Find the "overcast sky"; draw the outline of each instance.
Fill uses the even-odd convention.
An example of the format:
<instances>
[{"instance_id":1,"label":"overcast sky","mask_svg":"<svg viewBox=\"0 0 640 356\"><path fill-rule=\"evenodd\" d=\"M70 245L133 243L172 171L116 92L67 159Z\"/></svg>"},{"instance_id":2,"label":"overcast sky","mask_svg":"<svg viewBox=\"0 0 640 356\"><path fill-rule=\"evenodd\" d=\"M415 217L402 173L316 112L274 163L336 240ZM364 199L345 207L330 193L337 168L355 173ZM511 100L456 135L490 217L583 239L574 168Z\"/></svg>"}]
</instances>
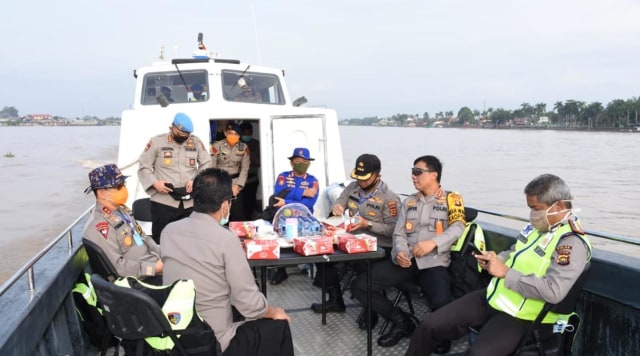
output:
<instances>
[{"instance_id":1,"label":"overcast sky","mask_svg":"<svg viewBox=\"0 0 640 356\"><path fill-rule=\"evenodd\" d=\"M162 44L167 57L189 57L195 48L197 33L202 32L208 49L218 51L222 57L284 69L292 98L305 95L311 105L322 105L336 109L341 118L428 112L433 116L438 111L457 111L464 105L472 109L495 108L515 109L525 102L532 104L545 102L549 111L555 102L571 99L607 104L611 99L640 97L640 1L634 0L545 0L527 1L505 0L325 0L319 1L301 0L225 1L203 0L144 0L78 1L21 0L4 2L0 15L0 107L14 106L21 115L43 113L71 117L94 115L101 117L117 116L133 102L134 69L156 61Z\"/></svg>"}]
</instances>

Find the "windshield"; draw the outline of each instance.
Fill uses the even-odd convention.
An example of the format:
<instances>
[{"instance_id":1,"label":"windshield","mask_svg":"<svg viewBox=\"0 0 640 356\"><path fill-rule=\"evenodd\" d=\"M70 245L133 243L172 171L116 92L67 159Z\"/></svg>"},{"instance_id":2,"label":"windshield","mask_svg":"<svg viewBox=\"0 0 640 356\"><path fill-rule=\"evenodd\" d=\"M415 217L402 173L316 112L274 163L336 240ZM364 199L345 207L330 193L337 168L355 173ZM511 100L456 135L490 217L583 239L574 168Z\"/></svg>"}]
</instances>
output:
<instances>
[{"instance_id":1,"label":"windshield","mask_svg":"<svg viewBox=\"0 0 640 356\"><path fill-rule=\"evenodd\" d=\"M282 89L279 79L276 75L252 72L232 71L222 71L222 81L224 97L226 101L247 102L265 104L279 104L281 105L285 103Z\"/></svg>"},{"instance_id":2,"label":"windshield","mask_svg":"<svg viewBox=\"0 0 640 356\"><path fill-rule=\"evenodd\" d=\"M164 95L168 103L180 103L206 101L209 99L209 86L207 80L207 72L204 69L195 71L168 72L154 73L149 73L144 76L143 87L141 102L144 105L160 105L158 97Z\"/></svg>"}]
</instances>

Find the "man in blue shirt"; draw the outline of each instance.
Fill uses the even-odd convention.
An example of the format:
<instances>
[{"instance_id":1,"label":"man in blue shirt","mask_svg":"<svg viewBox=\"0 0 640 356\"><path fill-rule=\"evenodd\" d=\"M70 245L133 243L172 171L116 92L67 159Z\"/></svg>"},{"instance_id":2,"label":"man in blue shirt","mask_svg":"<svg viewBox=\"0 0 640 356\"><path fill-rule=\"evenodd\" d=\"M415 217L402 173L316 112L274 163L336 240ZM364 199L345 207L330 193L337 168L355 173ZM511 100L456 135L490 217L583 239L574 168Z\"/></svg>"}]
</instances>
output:
<instances>
[{"instance_id":1,"label":"man in blue shirt","mask_svg":"<svg viewBox=\"0 0 640 356\"><path fill-rule=\"evenodd\" d=\"M288 157L292 166L292 170L283 172L278 176L275 183L274 194L276 201L273 207L278 208L291 203L299 203L303 204L313 213L314 209L314 205L318 197L319 185L317 179L312 175L307 173L310 164L314 159L310 157L309 149L300 147L294 149L291 157ZM288 277L285 267L279 267L269 282L273 285L279 284Z\"/></svg>"}]
</instances>

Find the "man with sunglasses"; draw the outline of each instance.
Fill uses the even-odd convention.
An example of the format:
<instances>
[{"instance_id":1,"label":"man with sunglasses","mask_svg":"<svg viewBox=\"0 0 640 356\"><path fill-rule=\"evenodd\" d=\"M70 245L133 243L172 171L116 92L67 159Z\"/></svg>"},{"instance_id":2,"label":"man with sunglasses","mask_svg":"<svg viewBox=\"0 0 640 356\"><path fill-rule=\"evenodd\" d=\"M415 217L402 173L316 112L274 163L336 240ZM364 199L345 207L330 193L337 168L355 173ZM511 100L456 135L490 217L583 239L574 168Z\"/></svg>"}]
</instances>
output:
<instances>
[{"instance_id":1,"label":"man with sunglasses","mask_svg":"<svg viewBox=\"0 0 640 356\"><path fill-rule=\"evenodd\" d=\"M332 215L343 216L346 212L351 222L345 227L350 233L355 234L365 233L376 237L378 246L384 248L388 257L392 246L392 233L396 224L400 200L398 196L381 179L381 163L378 157L372 154L362 154L356 159L355 166L349 177L356 180L351 182L342 192L332 207ZM325 265L325 281L329 298L326 307L326 312L345 312L345 307L338 277L338 270L334 264L329 263ZM361 275L356 279L362 279L366 286L366 275L360 272L366 271L366 267L359 264L350 265ZM322 313L322 303L314 303L311 307L314 312ZM321 285L322 274L318 273L314 281L314 285ZM366 319L361 317L359 328L366 329ZM377 314L373 314L372 327L377 323Z\"/></svg>"},{"instance_id":2,"label":"man with sunglasses","mask_svg":"<svg viewBox=\"0 0 640 356\"><path fill-rule=\"evenodd\" d=\"M408 315L399 307L394 308L392 303L382 293L387 288L408 281L414 280L418 282L431 310L436 310L450 301L450 277L447 269L450 261L449 247L458 239L465 228L464 208L462 197L457 193L445 191L441 186L442 164L436 157L427 155L417 158L411 171L412 180L417 192L407 197L399 210L397 222L393 232L393 246L390 259L374 265L372 269L373 288L371 297L373 310L391 321L392 325L389 331L378 339L378 345L385 347L395 346L403 337L411 336L416 326ZM355 280L351 289L355 297L364 304L366 295L366 282Z\"/></svg>"},{"instance_id":3,"label":"man with sunglasses","mask_svg":"<svg viewBox=\"0 0 640 356\"><path fill-rule=\"evenodd\" d=\"M189 116L183 113L176 113L168 132L151 138L147 144L139 159L138 177L142 186L150 196L152 221L152 237L159 244L161 232L168 223L184 218L191 213L193 205L191 195L193 179L199 171L211 166L211 158L208 151L201 140L193 134L193 125Z\"/></svg>"},{"instance_id":4,"label":"man with sunglasses","mask_svg":"<svg viewBox=\"0 0 640 356\"><path fill-rule=\"evenodd\" d=\"M117 273L122 276L134 276L150 283L160 285L163 268L163 264L160 258L160 247L149 237L145 235L142 229L131 214L131 210L125 206L128 194L125 184L126 178L115 164L108 164L92 170L89 174L90 186L85 189L85 195L92 191L96 198L96 204L91 216L84 228L83 237L98 245L116 269Z\"/></svg>"},{"instance_id":5,"label":"man with sunglasses","mask_svg":"<svg viewBox=\"0 0 640 356\"><path fill-rule=\"evenodd\" d=\"M251 219L246 214L244 206L244 196L243 189L246 184L251 163L249 146L244 142L240 142L241 127L236 123L232 122L227 124L224 132L225 138L216 142L211 145L210 151L212 163L212 167L220 168L228 172L232 179L232 188L233 196L237 198L231 209L230 221L245 221Z\"/></svg>"}]
</instances>

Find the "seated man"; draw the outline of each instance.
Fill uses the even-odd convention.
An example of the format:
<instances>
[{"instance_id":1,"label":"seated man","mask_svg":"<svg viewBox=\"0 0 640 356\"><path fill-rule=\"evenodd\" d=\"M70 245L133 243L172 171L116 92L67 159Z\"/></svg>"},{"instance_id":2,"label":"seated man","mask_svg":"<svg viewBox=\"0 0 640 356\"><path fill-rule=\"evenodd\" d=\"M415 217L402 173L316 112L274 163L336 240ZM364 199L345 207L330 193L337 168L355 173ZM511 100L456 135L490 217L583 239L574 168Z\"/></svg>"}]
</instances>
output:
<instances>
[{"instance_id":1,"label":"seated man","mask_svg":"<svg viewBox=\"0 0 640 356\"><path fill-rule=\"evenodd\" d=\"M244 87L243 87L241 92L234 98L235 101L250 102L259 103L263 102L263 100L261 94L254 89L248 86Z\"/></svg>"},{"instance_id":2,"label":"seated man","mask_svg":"<svg viewBox=\"0 0 640 356\"><path fill-rule=\"evenodd\" d=\"M99 246L115 268L119 276L134 276L153 284L160 284L163 264L160 258L160 247L149 237L145 235L142 229L132 216L130 210L125 205L128 195L125 183L125 178L115 164L109 164L92 170L89 174L90 186L86 189L85 193L93 192L96 198L96 205L83 231L83 236Z\"/></svg>"},{"instance_id":3,"label":"seated man","mask_svg":"<svg viewBox=\"0 0 640 356\"><path fill-rule=\"evenodd\" d=\"M430 355L436 346L442 342L459 338L467 334L469 327L482 327L477 338L468 351L468 355L509 355L517 348L526 331L541 310L545 302L558 303L564 298L583 271L591 255L591 246L572 211L570 190L563 180L551 174L544 174L532 180L524 189L527 204L531 210L529 223L521 232L511 249L497 254L491 251L475 255L480 266L494 276L487 288L472 292L425 316L416 332L412 336L407 355ZM542 323L552 324L561 319L560 315L550 312ZM551 329L540 329L542 337L550 334Z\"/></svg>"},{"instance_id":4,"label":"seated man","mask_svg":"<svg viewBox=\"0 0 640 356\"><path fill-rule=\"evenodd\" d=\"M232 202L232 180L227 172L218 168L210 168L200 172L194 180L193 187L194 212L187 218L171 223L163 230L161 248L165 265L163 283L168 284L178 279L193 279L196 289L196 310L213 329L225 355L247 356L274 355L293 356L293 345L289 326L290 318L283 309L270 306L265 296L259 291L240 242L236 235L223 226L228 220ZM233 306L247 321L233 322Z\"/></svg>"},{"instance_id":5,"label":"seated man","mask_svg":"<svg viewBox=\"0 0 640 356\"><path fill-rule=\"evenodd\" d=\"M442 164L436 157L427 155L416 158L411 173L414 186L417 192L407 197L401 207L393 234L393 243L391 258L376 264L372 267L372 310L390 320L392 325L389 331L378 339L378 346L387 347L396 345L403 337L410 336L416 327L407 314L399 307L395 308L382 292L387 288L407 281L416 280L424 293L431 309L436 310L450 301L450 279L447 267L450 261L450 246L458 239L465 228L463 198L457 193L445 191L441 186ZM366 304L366 279L358 277L352 285L351 289L354 296L364 305Z\"/></svg>"},{"instance_id":6,"label":"seated man","mask_svg":"<svg viewBox=\"0 0 640 356\"><path fill-rule=\"evenodd\" d=\"M206 94L203 92L204 90L203 86L199 84L193 84L190 89L191 89L191 96L189 97L189 101L205 101L206 99Z\"/></svg>"}]
</instances>

